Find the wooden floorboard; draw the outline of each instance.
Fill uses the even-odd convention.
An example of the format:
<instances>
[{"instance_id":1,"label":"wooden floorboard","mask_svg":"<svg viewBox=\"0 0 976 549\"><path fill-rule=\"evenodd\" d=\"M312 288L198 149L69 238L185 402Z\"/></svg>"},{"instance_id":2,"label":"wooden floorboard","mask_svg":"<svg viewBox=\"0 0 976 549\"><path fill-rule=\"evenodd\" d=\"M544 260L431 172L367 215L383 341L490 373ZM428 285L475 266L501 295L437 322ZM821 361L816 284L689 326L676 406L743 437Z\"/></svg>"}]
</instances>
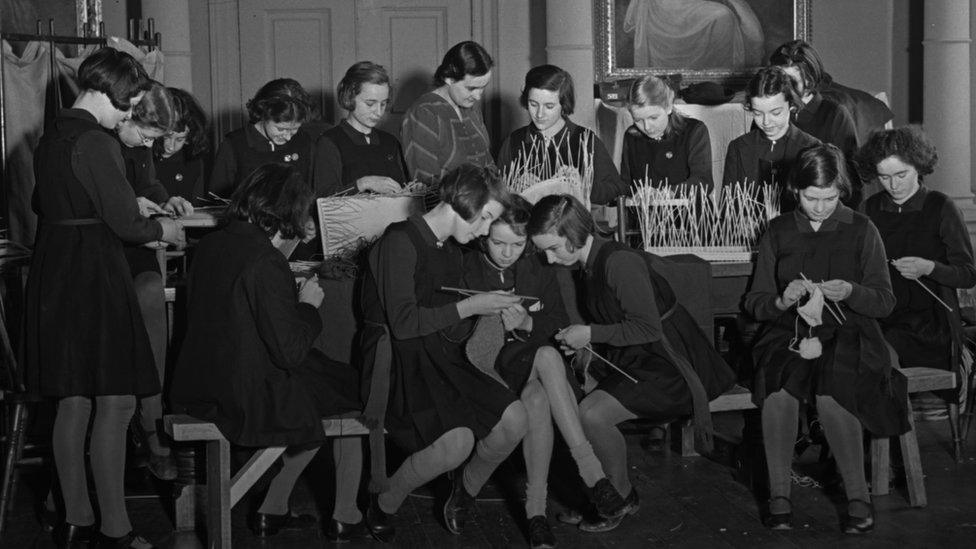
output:
<instances>
[{"instance_id":1,"label":"wooden floorboard","mask_svg":"<svg viewBox=\"0 0 976 549\"><path fill-rule=\"evenodd\" d=\"M645 434L629 430L627 438L632 481L642 500L639 514L627 518L616 532L588 535L569 525L557 524L554 517L563 504L553 500L549 514L561 547L610 548L650 547L757 548L808 548L935 547L940 549L969 546L976 533L976 458L976 443L968 441L964 462L956 463L949 453L947 423L919 422L919 437L929 503L924 509L910 508L904 488L894 488L889 496L875 498L877 525L874 533L856 538L839 533L840 515L844 510L843 496L828 495L822 488L793 486L795 530L775 533L762 527L760 508L754 495L737 479L736 471L720 461L704 457L682 458L670 449L642 445ZM469 529L461 536L453 536L444 529L437 515L439 508L428 489L407 499L396 519L398 538L395 547L423 549L449 547L525 547L523 505L517 498L502 501L507 486L522 486L525 474L507 463L476 505ZM48 534L42 532L30 507L44 476L39 467L22 469L22 482L9 517L1 547L53 547ZM163 548L200 546L193 536L174 536L170 518L159 499L148 497L127 500L134 527ZM235 508L232 517L234 547L267 549L327 546L327 541L321 531L284 532L265 541L255 539L246 526L248 510L254 507L255 496L251 495ZM329 492L330 452L321 452L312 465L318 472L300 482L292 499L292 509L330 517L328 497L313 497L313 490ZM344 545L349 548L383 547L375 542L363 541ZM552 478L551 483L575 482L564 478ZM448 487L443 482L438 487L442 493ZM817 453L809 450L804 460Z\"/></svg>"}]
</instances>

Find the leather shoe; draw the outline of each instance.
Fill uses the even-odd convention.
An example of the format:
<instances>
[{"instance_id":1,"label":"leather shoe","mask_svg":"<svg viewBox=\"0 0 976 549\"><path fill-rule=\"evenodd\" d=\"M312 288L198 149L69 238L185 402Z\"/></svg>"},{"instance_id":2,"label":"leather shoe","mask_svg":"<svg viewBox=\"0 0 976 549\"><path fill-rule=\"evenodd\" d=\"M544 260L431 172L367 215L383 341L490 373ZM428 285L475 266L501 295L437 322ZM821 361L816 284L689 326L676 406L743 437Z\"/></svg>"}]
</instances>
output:
<instances>
[{"instance_id":1,"label":"leather shoe","mask_svg":"<svg viewBox=\"0 0 976 549\"><path fill-rule=\"evenodd\" d=\"M317 522L317 518L309 514L295 514L291 512L280 515L256 512L250 526L252 531L257 537L262 538L273 536L281 530L298 530L314 527Z\"/></svg>"},{"instance_id":2,"label":"leather shoe","mask_svg":"<svg viewBox=\"0 0 976 549\"><path fill-rule=\"evenodd\" d=\"M608 479L605 477L599 480L591 489L591 499L599 515L606 518L615 518L620 516L625 512L626 504L625 500ZM637 493L632 490L632 494Z\"/></svg>"},{"instance_id":3,"label":"leather shoe","mask_svg":"<svg viewBox=\"0 0 976 549\"><path fill-rule=\"evenodd\" d=\"M605 532L613 530L617 528L626 516L636 514L639 510L640 506L638 494L636 488L632 487L630 494L624 500L624 505L617 516L608 517L602 516L596 520L584 520L579 525L579 529L585 532L594 533Z\"/></svg>"},{"instance_id":4,"label":"leather shoe","mask_svg":"<svg viewBox=\"0 0 976 549\"><path fill-rule=\"evenodd\" d=\"M55 527L52 532L52 537L55 544L58 548L79 548L87 546L88 542L93 538L94 532L93 525L81 526L64 522Z\"/></svg>"},{"instance_id":5,"label":"leather shoe","mask_svg":"<svg viewBox=\"0 0 976 549\"><path fill-rule=\"evenodd\" d=\"M851 500L849 503L858 502L867 506L869 513L867 517L857 517L850 515L849 509L843 521L842 530L845 534L857 535L867 533L874 529L874 517L873 506L868 502L861 500Z\"/></svg>"},{"instance_id":6,"label":"leather shoe","mask_svg":"<svg viewBox=\"0 0 976 549\"><path fill-rule=\"evenodd\" d=\"M556 540L548 521L544 515L530 517L528 524L529 540L531 549L552 549L556 547Z\"/></svg>"},{"instance_id":7,"label":"leather shoe","mask_svg":"<svg viewBox=\"0 0 976 549\"><path fill-rule=\"evenodd\" d=\"M474 498L466 490L463 485L463 475L459 472L455 472L451 492L443 507L443 516L446 528L453 534L459 535L463 529L469 512L474 503Z\"/></svg>"},{"instance_id":8,"label":"leather shoe","mask_svg":"<svg viewBox=\"0 0 976 549\"><path fill-rule=\"evenodd\" d=\"M395 526L392 524L394 516L385 512L380 508L378 501L378 494L370 493L369 498L369 506L367 510L364 522L367 529L372 537L378 541L385 543L392 543L395 539Z\"/></svg>"},{"instance_id":9,"label":"leather shoe","mask_svg":"<svg viewBox=\"0 0 976 549\"><path fill-rule=\"evenodd\" d=\"M365 520L355 523L346 523L333 518L329 522L326 532L326 536L331 542L341 543L350 541L356 539L363 539L371 536L366 526Z\"/></svg>"},{"instance_id":10,"label":"leather shoe","mask_svg":"<svg viewBox=\"0 0 976 549\"><path fill-rule=\"evenodd\" d=\"M782 496L775 496L769 500L770 503L775 500L783 500L790 506L790 510L782 513L773 513L770 511L764 519L763 522L766 527L773 530L792 530L792 504L789 498Z\"/></svg>"}]
</instances>

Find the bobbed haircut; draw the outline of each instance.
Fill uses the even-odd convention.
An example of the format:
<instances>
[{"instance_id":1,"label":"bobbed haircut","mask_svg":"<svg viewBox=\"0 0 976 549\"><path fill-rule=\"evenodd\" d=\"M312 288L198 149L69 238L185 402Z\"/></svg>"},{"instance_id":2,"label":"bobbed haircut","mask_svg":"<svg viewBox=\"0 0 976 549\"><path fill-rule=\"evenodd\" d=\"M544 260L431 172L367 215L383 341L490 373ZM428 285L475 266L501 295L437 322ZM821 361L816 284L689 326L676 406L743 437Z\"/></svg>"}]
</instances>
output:
<instances>
[{"instance_id":1,"label":"bobbed haircut","mask_svg":"<svg viewBox=\"0 0 976 549\"><path fill-rule=\"evenodd\" d=\"M436 86L446 85L446 79L463 80L466 75L477 76L483 76L491 70L494 64L493 59L484 47L473 41L463 41L451 47L445 54L441 63L435 71L434 80Z\"/></svg>"},{"instance_id":2,"label":"bobbed haircut","mask_svg":"<svg viewBox=\"0 0 976 549\"><path fill-rule=\"evenodd\" d=\"M83 90L87 90L105 93L114 108L125 112L131 108L131 100L140 93L146 91L150 88L150 80L145 70L140 63L127 53L108 47L103 47L86 58L79 67L78 76L79 87Z\"/></svg>"},{"instance_id":3,"label":"bobbed haircut","mask_svg":"<svg viewBox=\"0 0 976 549\"><path fill-rule=\"evenodd\" d=\"M178 117L178 111L172 95L165 86L156 81L150 81L151 85L142 98L132 109L131 121L141 127L158 130L168 134L175 128Z\"/></svg>"},{"instance_id":4,"label":"bobbed haircut","mask_svg":"<svg viewBox=\"0 0 976 549\"><path fill-rule=\"evenodd\" d=\"M280 78L267 83L260 88L252 99L247 102L246 106L249 117L249 122L253 124L261 121L282 122L293 122L304 123L310 119L312 110L310 96L296 80L289 78Z\"/></svg>"},{"instance_id":5,"label":"bobbed haircut","mask_svg":"<svg viewBox=\"0 0 976 549\"><path fill-rule=\"evenodd\" d=\"M677 110L673 109L676 92L665 80L653 75L646 75L634 81L630 88L627 99L629 108L640 108L656 106L665 110L672 109L668 117L668 126L664 133L679 132L684 128L685 119ZM641 131L632 125L627 131L634 135L640 135Z\"/></svg>"},{"instance_id":6,"label":"bobbed haircut","mask_svg":"<svg viewBox=\"0 0 976 549\"><path fill-rule=\"evenodd\" d=\"M269 163L259 167L246 177L239 187L234 191L227 212L228 217L250 222L260 228L270 237L280 231L282 238L288 239L304 235L306 222L314 195L299 170L292 165L275 163Z\"/></svg>"},{"instance_id":7,"label":"bobbed haircut","mask_svg":"<svg viewBox=\"0 0 976 549\"><path fill-rule=\"evenodd\" d=\"M505 210L491 225L506 225L510 227L513 233L519 236L528 236L527 226L531 216L532 204L530 203L520 195L513 193L509 195Z\"/></svg>"},{"instance_id":8,"label":"bobbed haircut","mask_svg":"<svg viewBox=\"0 0 976 549\"><path fill-rule=\"evenodd\" d=\"M839 191L841 199L846 199L851 195L852 189L844 155L837 146L830 144L813 145L801 151L791 171L788 185L790 190L795 194L809 187L826 188L836 187Z\"/></svg>"},{"instance_id":9,"label":"bobbed haircut","mask_svg":"<svg viewBox=\"0 0 976 549\"><path fill-rule=\"evenodd\" d=\"M797 39L780 45L770 56L769 63L774 66L795 66L799 71L805 89L813 92L821 89L825 83L825 71L823 63L819 55L813 47L805 41Z\"/></svg>"},{"instance_id":10,"label":"bobbed haircut","mask_svg":"<svg viewBox=\"0 0 976 549\"><path fill-rule=\"evenodd\" d=\"M867 141L859 150L856 158L859 171L866 179L874 179L878 175L877 166L880 162L890 157L895 156L903 162L912 166L917 170L921 177L932 173L938 161L938 156L936 148L920 128L914 124L893 129L874 132L870 135Z\"/></svg>"},{"instance_id":11,"label":"bobbed haircut","mask_svg":"<svg viewBox=\"0 0 976 549\"><path fill-rule=\"evenodd\" d=\"M803 107L802 100L791 77L778 66L761 68L752 78L746 88L745 109L752 110L752 99L760 97L771 97L782 93L792 109L798 110Z\"/></svg>"},{"instance_id":12,"label":"bobbed haircut","mask_svg":"<svg viewBox=\"0 0 976 549\"><path fill-rule=\"evenodd\" d=\"M347 70L337 87L337 96L340 106L344 109L350 111L355 108L355 98L362 90L363 85L367 83L378 85L390 85L390 78L385 68L381 65L368 61L362 61L354 64Z\"/></svg>"},{"instance_id":13,"label":"bobbed haircut","mask_svg":"<svg viewBox=\"0 0 976 549\"><path fill-rule=\"evenodd\" d=\"M585 245L588 237L595 234L595 224L589 211L580 201L571 195L550 195L542 198L533 206L527 230L530 237L545 234L553 234L557 236L566 238L568 242L575 250Z\"/></svg>"},{"instance_id":14,"label":"bobbed haircut","mask_svg":"<svg viewBox=\"0 0 976 549\"><path fill-rule=\"evenodd\" d=\"M520 97L520 104L523 108L528 109L528 96L532 88L556 92L558 96L562 114L567 115L573 114L575 106L575 95L573 79L569 73L560 67L548 64L534 67L526 73L524 84Z\"/></svg>"},{"instance_id":15,"label":"bobbed haircut","mask_svg":"<svg viewBox=\"0 0 976 549\"><path fill-rule=\"evenodd\" d=\"M173 129L174 132L187 132L186 138L187 142L182 152L187 159L193 158L203 154L209 149L208 126L207 118L202 108L192 94L184 90L172 87L167 89L173 97L177 113L177 119ZM157 140L156 147L163 147L161 141Z\"/></svg>"},{"instance_id":16,"label":"bobbed haircut","mask_svg":"<svg viewBox=\"0 0 976 549\"><path fill-rule=\"evenodd\" d=\"M478 167L472 164L463 164L446 173L440 180L440 201L447 204L466 221L471 221L475 219L490 200L495 200L503 204L507 203L509 195L508 191L501 184L500 179L496 172L490 168Z\"/></svg>"}]
</instances>

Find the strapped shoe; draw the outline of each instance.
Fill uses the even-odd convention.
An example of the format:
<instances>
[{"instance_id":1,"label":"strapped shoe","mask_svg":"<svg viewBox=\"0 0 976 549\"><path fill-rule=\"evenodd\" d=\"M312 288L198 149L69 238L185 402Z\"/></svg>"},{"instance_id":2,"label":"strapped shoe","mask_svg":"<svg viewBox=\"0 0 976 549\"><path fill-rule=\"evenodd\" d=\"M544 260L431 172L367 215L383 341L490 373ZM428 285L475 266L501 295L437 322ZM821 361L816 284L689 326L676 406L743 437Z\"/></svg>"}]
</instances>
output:
<instances>
[{"instance_id":1,"label":"strapped shoe","mask_svg":"<svg viewBox=\"0 0 976 549\"><path fill-rule=\"evenodd\" d=\"M790 507L789 511L781 513L774 513L770 511L764 519L763 522L766 527L773 530L790 530L793 528L792 523L792 503L789 498L782 496L776 496L769 499L770 505L773 501L780 500L786 501Z\"/></svg>"},{"instance_id":2,"label":"strapped shoe","mask_svg":"<svg viewBox=\"0 0 976 549\"><path fill-rule=\"evenodd\" d=\"M638 494L636 488L632 487L630 494L624 500L624 505L617 516L609 517L603 517L597 520L584 520L579 525L579 529L585 532L594 533L605 532L613 530L617 528L626 516L636 514L640 507Z\"/></svg>"},{"instance_id":3,"label":"strapped shoe","mask_svg":"<svg viewBox=\"0 0 976 549\"><path fill-rule=\"evenodd\" d=\"M873 505L869 502L857 499L849 500L849 507L842 524L842 531L846 534L856 535L868 533L874 529L874 514ZM867 517L855 517L850 514L850 503L858 502L867 506L869 513Z\"/></svg>"},{"instance_id":4,"label":"strapped shoe","mask_svg":"<svg viewBox=\"0 0 976 549\"><path fill-rule=\"evenodd\" d=\"M446 528L453 534L459 535L462 531L471 508L474 504L474 497L467 492L463 485L463 475L459 472L455 472L451 492L443 507L443 516Z\"/></svg>"},{"instance_id":5,"label":"strapped shoe","mask_svg":"<svg viewBox=\"0 0 976 549\"><path fill-rule=\"evenodd\" d=\"M626 502L609 480L605 477L599 480L591 489L590 497L599 515L605 518L615 518L622 515L626 506Z\"/></svg>"},{"instance_id":6,"label":"strapped shoe","mask_svg":"<svg viewBox=\"0 0 976 549\"><path fill-rule=\"evenodd\" d=\"M393 515L384 512L380 507L378 501L378 494L369 493L369 505L364 519L365 525L370 535L378 541L385 543L392 543L395 538L395 528L393 524Z\"/></svg>"},{"instance_id":7,"label":"strapped shoe","mask_svg":"<svg viewBox=\"0 0 976 549\"><path fill-rule=\"evenodd\" d=\"M538 515L530 518L528 524L529 541L531 549L551 549L556 547L556 540L549 523L547 519L544 515Z\"/></svg>"}]
</instances>

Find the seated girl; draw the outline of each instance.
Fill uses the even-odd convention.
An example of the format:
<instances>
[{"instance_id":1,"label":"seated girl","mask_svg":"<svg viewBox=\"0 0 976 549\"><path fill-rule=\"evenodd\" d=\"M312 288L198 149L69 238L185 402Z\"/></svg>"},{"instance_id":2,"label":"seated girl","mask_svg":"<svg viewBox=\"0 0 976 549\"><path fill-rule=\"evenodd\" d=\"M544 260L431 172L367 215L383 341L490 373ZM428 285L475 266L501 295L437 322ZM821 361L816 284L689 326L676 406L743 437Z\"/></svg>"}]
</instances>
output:
<instances>
[{"instance_id":1,"label":"seated girl","mask_svg":"<svg viewBox=\"0 0 976 549\"><path fill-rule=\"evenodd\" d=\"M761 243L752 286L743 306L755 319L764 322L752 350L757 372L752 392L754 401L761 409L763 438L769 475L770 497L765 523L772 529L792 529L791 466L797 434L800 403L814 403L842 478L848 502L841 529L847 534L860 534L874 529L873 512L864 472L863 429L871 431L874 436L895 436L909 429L905 408L906 379L894 371L877 320L890 314L894 303L882 240L870 219L851 210L840 201L851 191L842 152L834 145L820 145L804 151L797 160L790 183L790 191L798 196L799 208L773 219ZM810 297L806 304L798 303L805 295Z\"/></svg>"},{"instance_id":2,"label":"seated girl","mask_svg":"<svg viewBox=\"0 0 976 549\"><path fill-rule=\"evenodd\" d=\"M297 81L289 78L282 78L268 82L258 90L254 97L247 102L248 124L242 128L228 133L218 147L207 190L223 198L229 197L244 179L259 166L269 163L293 164L306 182L310 173L313 140L311 136L300 129L310 119L312 109L309 95Z\"/></svg>"},{"instance_id":3,"label":"seated girl","mask_svg":"<svg viewBox=\"0 0 976 549\"><path fill-rule=\"evenodd\" d=\"M196 204L206 193L204 171L204 157L210 147L207 132L207 119L201 107L190 93L178 88L166 88L173 98L177 117L173 131L157 140L153 148L157 177L170 196L179 197Z\"/></svg>"},{"instance_id":4,"label":"seated girl","mask_svg":"<svg viewBox=\"0 0 976 549\"><path fill-rule=\"evenodd\" d=\"M586 168L592 168L593 174L589 199L594 204L603 205L613 203L617 196L629 194L605 146L592 130L575 124L568 118L575 109L575 94L572 77L568 72L554 65L541 65L527 71L519 103L529 112L530 124L515 130L507 137L498 153L497 164L501 170L511 170L516 166L523 166L527 174L535 178L553 177L560 166L568 166L582 174Z\"/></svg>"},{"instance_id":5,"label":"seated girl","mask_svg":"<svg viewBox=\"0 0 976 549\"><path fill-rule=\"evenodd\" d=\"M751 182L774 185L785 190L790 171L796 158L803 149L821 142L799 129L792 121L793 115L803 104L792 80L780 67L766 67L757 72L747 86L746 108L754 115L755 123L750 131L732 141L729 145L725 161L723 176L723 185ZM795 201L784 193L781 211L791 211L795 206Z\"/></svg>"},{"instance_id":6,"label":"seated girl","mask_svg":"<svg viewBox=\"0 0 976 549\"><path fill-rule=\"evenodd\" d=\"M710 191L713 185L711 148L708 130L703 122L682 115L674 109L675 91L663 80L651 74L634 81L628 96L628 108L634 122L624 135L621 165L621 177L626 185L646 179L654 186L690 186L705 185Z\"/></svg>"},{"instance_id":7,"label":"seated girl","mask_svg":"<svg viewBox=\"0 0 976 549\"><path fill-rule=\"evenodd\" d=\"M251 447L288 446L280 472L273 478L263 502L251 522L251 529L260 537L273 535L283 528L309 526L316 520L309 515L293 515L287 501L295 482L324 440L321 418L361 410L358 394L358 372L350 366L333 361L312 346L323 326L318 309L325 294L314 276L298 286L286 259L271 243L274 238L290 238L304 230L312 195L297 167L271 163L256 169L237 189L229 206L227 226L201 239L188 277L187 334L174 372L171 395L174 410L213 422L232 444ZM362 457L355 453L336 460L345 468L337 480L336 514L354 508Z\"/></svg>"},{"instance_id":8,"label":"seated girl","mask_svg":"<svg viewBox=\"0 0 976 549\"><path fill-rule=\"evenodd\" d=\"M359 192L369 191L383 193L397 192L406 181L406 169L400 144L396 137L375 127L384 119L390 95L390 80L385 68L372 62L362 61L351 66L338 85L337 96L341 107L349 111L349 115L335 127L328 130L317 140L312 171L315 193L319 197L329 196L354 189Z\"/></svg>"},{"instance_id":9,"label":"seated girl","mask_svg":"<svg viewBox=\"0 0 976 549\"><path fill-rule=\"evenodd\" d=\"M382 375L382 360L375 360L371 388L381 385L390 388L384 424L391 440L410 455L388 480L373 478L374 494L366 519L375 538L391 541L395 533L391 518L412 490L471 459L454 474L452 491L443 508L444 523L452 533L459 534L475 497L496 467L512 452L526 432L526 408L505 386L469 362L463 346L471 331L470 316L501 314L521 301L503 293L487 293L461 299L443 288L461 286L464 272L461 245L487 233L492 222L502 214L507 194L489 170L465 164L447 173L440 181L440 202L429 212L390 225L369 253L369 268L363 290L364 322L363 357L379 357L393 349L388 374ZM371 392L367 410L371 409L375 397Z\"/></svg>"},{"instance_id":10,"label":"seated girl","mask_svg":"<svg viewBox=\"0 0 976 549\"><path fill-rule=\"evenodd\" d=\"M585 483L591 490L600 513L611 518L623 511L624 501L607 479L580 424L575 383L552 340L559 330L570 323L564 308L555 269L544 264L531 248L526 231L532 206L519 195L512 195L505 213L492 223L489 234L482 239L482 253L470 253L465 258L465 281L468 288L485 291L507 291L540 299L516 304L502 311L500 322L507 336L495 362L495 369L511 390L520 396L528 414L528 430L522 445L528 474L525 505L531 547L555 547L556 541L546 517L547 481L554 439L552 424L553 419L564 438Z\"/></svg>"},{"instance_id":11,"label":"seated girl","mask_svg":"<svg viewBox=\"0 0 976 549\"><path fill-rule=\"evenodd\" d=\"M592 324L574 324L563 329L555 337L567 353L584 349L597 352L618 368L600 382L580 404L580 416L585 433L616 491L625 495L625 508L619 513L586 521L578 514L566 515L566 520L580 524L580 529L589 532L609 531L617 527L626 515L637 513L639 506L638 496L628 477L626 442L617 425L630 419L641 418L667 420L694 413L697 434L706 451L711 445L711 424L708 402L732 386L734 375L684 307L677 302L669 284L655 269L654 264L659 258L596 235L593 219L580 202L568 195L552 195L542 199L534 206L527 230L536 248L544 252L549 262L568 266L579 265L585 269L585 304Z\"/></svg>"},{"instance_id":12,"label":"seated girl","mask_svg":"<svg viewBox=\"0 0 976 549\"><path fill-rule=\"evenodd\" d=\"M872 196L864 204L863 211L878 228L885 247L885 255L891 260L888 267L896 302L892 313L879 321L886 339L896 351L902 367L930 367L955 371L959 368L963 337L956 288L972 288L976 283L976 269L971 240L961 212L952 200L945 195L922 185L923 177L933 172L938 159L935 147L918 127L908 126L872 134L859 153L859 162L865 175L878 180L885 191ZM948 391L943 397L952 402L958 402L958 391Z\"/></svg>"}]
</instances>

